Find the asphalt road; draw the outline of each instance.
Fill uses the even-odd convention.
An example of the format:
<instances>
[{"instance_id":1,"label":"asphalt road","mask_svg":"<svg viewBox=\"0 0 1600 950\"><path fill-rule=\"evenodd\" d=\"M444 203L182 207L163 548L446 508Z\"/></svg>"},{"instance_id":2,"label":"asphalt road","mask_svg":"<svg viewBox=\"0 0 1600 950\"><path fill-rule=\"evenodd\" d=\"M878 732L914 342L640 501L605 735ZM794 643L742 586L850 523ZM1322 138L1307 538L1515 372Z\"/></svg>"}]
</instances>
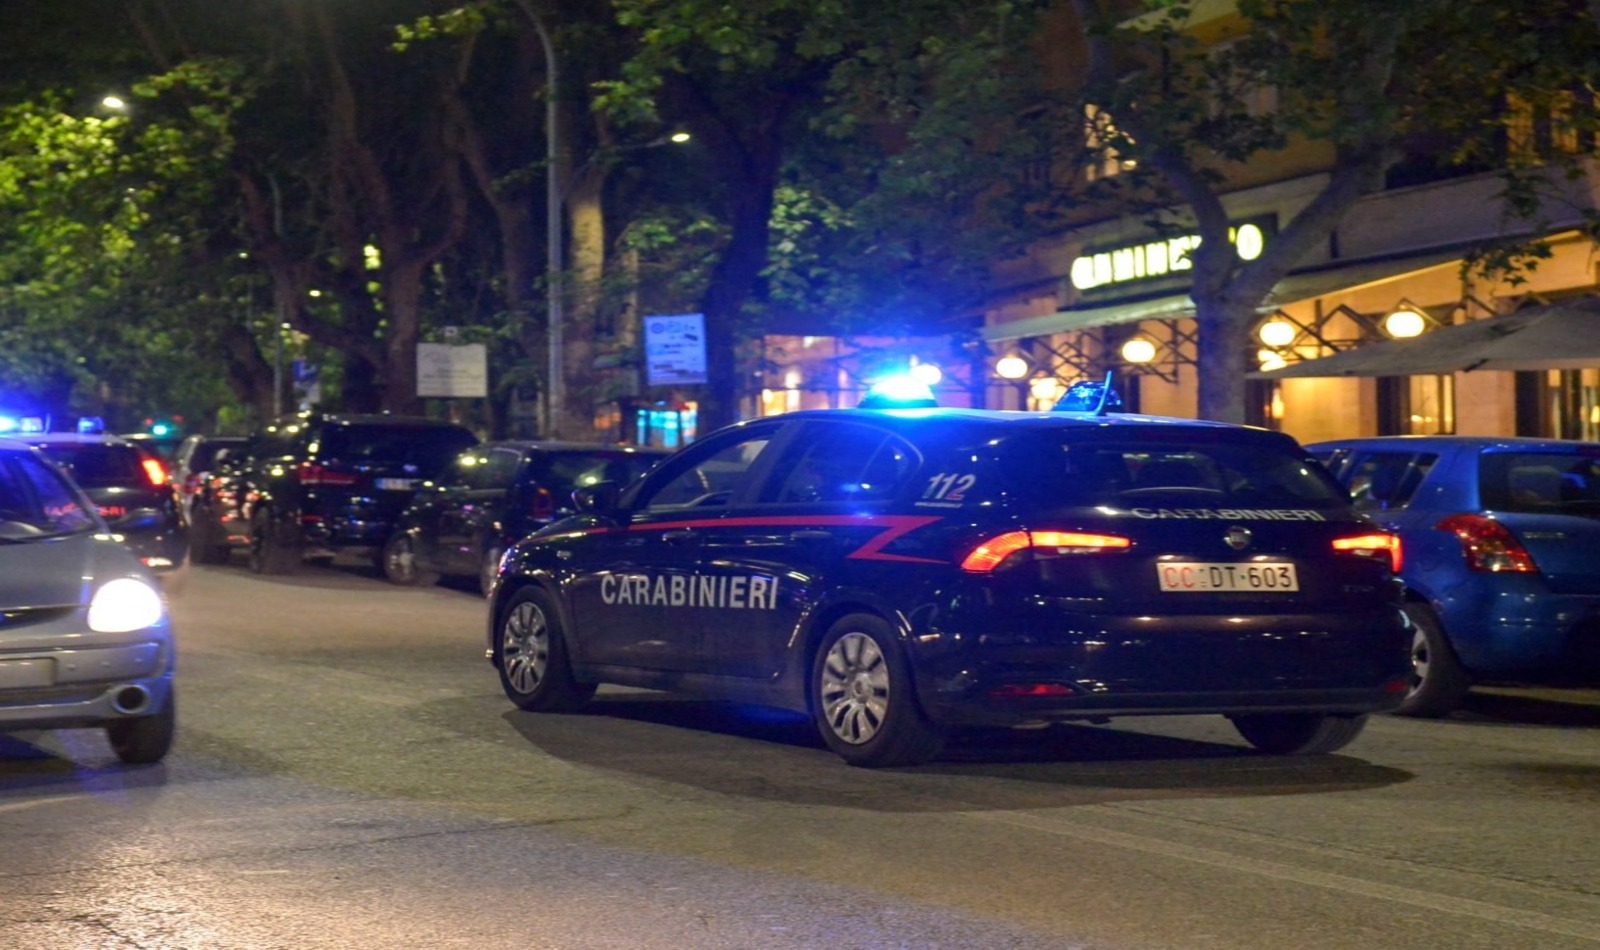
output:
<instances>
[{"instance_id":1,"label":"asphalt road","mask_svg":"<svg viewBox=\"0 0 1600 950\"><path fill-rule=\"evenodd\" d=\"M173 603L181 651L179 743L162 766L120 768L96 731L0 737L0 948L38 948L675 948L1227 948L1452 948L1598 948L1600 933L1600 692L1500 690L1478 693L1469 710L1439 723L1380 717L1344 755L1278 758L1252 753L1221 718L1165 718L1026 733L963 736L939 763L897 771L852 770L825 751L806 723L786 715L607 688L585 714L543 717L513 710L483 658L483 602L462 588L395 589L361 568L313 567L291 578L257 577L238 567L198 568Z\"/></svg>"}]
</instances>

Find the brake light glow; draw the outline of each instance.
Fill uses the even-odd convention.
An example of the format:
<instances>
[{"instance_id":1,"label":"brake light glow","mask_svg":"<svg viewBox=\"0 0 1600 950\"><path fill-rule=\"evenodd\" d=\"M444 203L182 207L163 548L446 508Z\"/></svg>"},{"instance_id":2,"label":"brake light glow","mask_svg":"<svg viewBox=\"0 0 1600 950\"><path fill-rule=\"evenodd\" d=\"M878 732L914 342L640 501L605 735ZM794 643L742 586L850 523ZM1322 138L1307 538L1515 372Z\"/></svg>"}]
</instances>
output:
<instances>
[{"instance_id":1,"label":"brake light glow","mask_svg":"<svg viewBox=\"0 0 1600 950\"><path fill-rule=\"evenodd\" d=\"M976 573L986 573L994 569L1013 553L1028 549L1036 549L1062 555L1095 553L1132 547L1131 540L1120 536L1075 532L1049 531L1012 531L990 539L977 546L962 560L961 568Z\"/></svg>"},{"instance_id":2,"label":"brake light glow","mask_svg":"<svg viewBox=\"0 0 1600 950\"><path fill-rule=\"evenodd\" d=\"M1491 572L1525 572L1536 573L1539 569L1532 556L1512 532L1497 520L1483 515L1466 513L1448 516L1435 525L1435 529L1455 534L1461 543L1463 554L1469 570Z\"/></svg>"},{"instance_id":3,"label":"brake light glow","mask_svg":"<svg viewBox=\"0 0 1600 950\"><path fill-rule=\"evenodd\" d=\"M555 514L555 505L554 498L548 488L540 487L534 491L532 503L532 516L538 520L552 520Z\"/></svg>"},{"instance_id":4,"label":"brake light glow","mask_svg":"<svg viewBox=\"0 0 1600 950\"><path fill-rule=\"evenodd\" d=\"M1004 684L993 689L990 694L993 699L1039 698L1072 696L1075 692L1071 687L1058 683L1020 683L1018 684Z\"/></svg>"},{"instance_id":5,"label":"brake light glow","mask_svg":"<svg viewBox=\"0 0 1600 950\"><path fill-rule=\"evenodd\" d=\"M1401 539L1396 535L1384 533L1373 533L1364 535L1335 539L1332 543L1333 550L1340 552L1349 552L1365 556L1373 556L1386 553L1391 563L1391 568L1394 573L1399 573L1403 562Z\"/></svg>"},{"instance_id":6,"label":"brake light glow","mask_svg":"<svg viewBox=\"0 0 1600 950\"><path fill-rule=\"evenodd\" d=\"M159 488L166 484L168 480L168 472L160 460L152 458L145 458L140 461L146 477L152 487Z\"/></svg>"},{"instance_id":7,"label":"brake light glow","mask_svg":"<svg viewBox=\"0 0 1600 950\"><path fill-rule=\"evenodd\" d=\"M346 487L354 485L360 480L360 476L354 473L334 471L311 462L303 462L296 468L296 479L303 485L313 486Z\"/></svg>"}]
</instances>

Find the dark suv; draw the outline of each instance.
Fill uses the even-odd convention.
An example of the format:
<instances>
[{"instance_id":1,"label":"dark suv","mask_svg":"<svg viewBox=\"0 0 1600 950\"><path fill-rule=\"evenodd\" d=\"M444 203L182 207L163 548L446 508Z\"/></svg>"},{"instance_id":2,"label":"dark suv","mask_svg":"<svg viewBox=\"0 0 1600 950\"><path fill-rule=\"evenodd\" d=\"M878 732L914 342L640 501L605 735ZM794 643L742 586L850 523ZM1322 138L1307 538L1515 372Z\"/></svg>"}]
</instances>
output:
<instances>
[{"instance_id":1,"label":"dark suv","mask_svg":"<svg viewBox=\"0 0 1600 950\"><path fill-rule=\"evenodd\" d=\"M232 546L247 544L251 569L261 573L290 573L306 558L353 554L377 559L397 515L424 481L440 474L457 454L478 442L473 432L459 425L432 419L381 414L320 415L300 414L281 419L258 432L203 485L193 511L194 548L197 560L213 564L225 559Z\"/></svg>"}]
</instances>

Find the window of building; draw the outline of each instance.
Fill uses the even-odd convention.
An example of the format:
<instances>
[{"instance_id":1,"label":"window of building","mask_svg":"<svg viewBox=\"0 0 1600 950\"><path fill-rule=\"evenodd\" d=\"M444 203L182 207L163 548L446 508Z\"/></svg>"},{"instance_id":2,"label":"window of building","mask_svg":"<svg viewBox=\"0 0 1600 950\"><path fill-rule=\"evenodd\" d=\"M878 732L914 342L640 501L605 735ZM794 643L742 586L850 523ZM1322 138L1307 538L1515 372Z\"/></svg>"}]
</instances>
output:
<instances>
[{"instance_id":1,"label":"window of building","mask_svg":"<svg viewBox=\"0 0 1600 950\"><path fill-rule=\"evenodd\" d=\"M1093 104L1087 104L1085 110L1085 143L1091 157L1085 172L1088 181L1104 180L1136 166L1132 159L1124 159L1115 143L1130 141L1129 137L1117 128L1109 114Z\"/></svg>"}]
</instances>

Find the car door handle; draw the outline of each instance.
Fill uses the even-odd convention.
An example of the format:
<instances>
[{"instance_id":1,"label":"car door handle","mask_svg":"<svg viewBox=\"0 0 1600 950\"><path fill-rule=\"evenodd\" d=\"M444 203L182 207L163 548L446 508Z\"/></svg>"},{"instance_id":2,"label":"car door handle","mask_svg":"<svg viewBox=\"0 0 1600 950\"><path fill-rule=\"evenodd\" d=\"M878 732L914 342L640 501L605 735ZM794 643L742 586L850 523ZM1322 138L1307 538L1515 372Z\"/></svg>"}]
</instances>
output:
<instances>
[{"instance_id":1,"label":"car door handle","mask_svg":"<svg viewBox=\"0 0 1600 950\"><path fill-rule=\"evenodd\" d=\"M792 541L803 542L811 542L831 540L834 536L832 532L820 529L801 529L790 532L789 537Z\"/></svg>"},{"instance_id":2,"label":"car door handle","mask_svg":"<svg viewBox=\"0 0 1600 950\"><path fill-rule=\"evenodd\" d=\"M697 533L691 530L684 529L682 530L673 530L664 532L661 536L662 541L672 544L687 544L697 540Z\"/></svg>"}]
</instances>

